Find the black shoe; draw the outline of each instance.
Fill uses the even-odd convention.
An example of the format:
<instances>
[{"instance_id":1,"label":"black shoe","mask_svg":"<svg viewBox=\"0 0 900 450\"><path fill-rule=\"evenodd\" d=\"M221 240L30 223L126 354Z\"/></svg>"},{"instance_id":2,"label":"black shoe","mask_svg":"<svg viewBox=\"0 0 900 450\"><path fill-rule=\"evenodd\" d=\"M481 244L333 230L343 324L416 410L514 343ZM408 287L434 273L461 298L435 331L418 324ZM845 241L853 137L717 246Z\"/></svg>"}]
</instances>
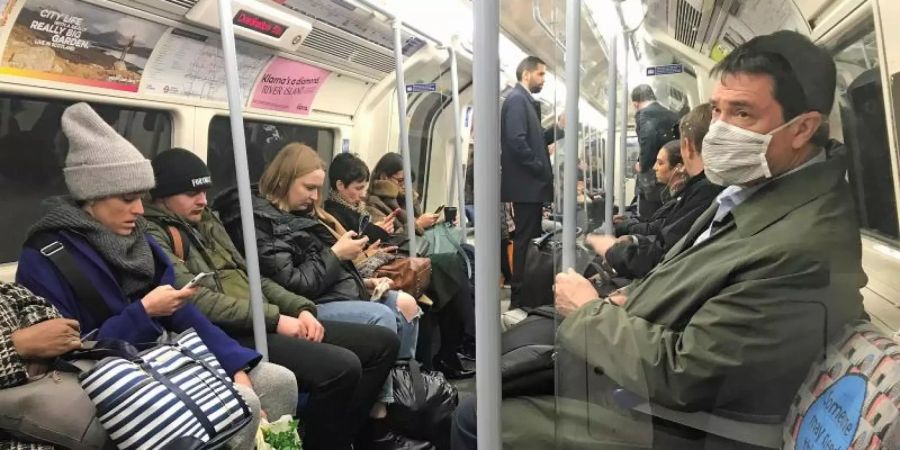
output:
<instances>
[{"instance_id":1,"label":"black shoe","mask_svg":"<svg viewBox=\"0 0 900 450\"><path fill-rule=\"evenodd\" d=\"M447 360L442 358L435 359L434 364L434 369L443 373L448 380L469 378L475 375L475 370L471 370L464 368L458 357Z\"/></svg>"}]
</instances>

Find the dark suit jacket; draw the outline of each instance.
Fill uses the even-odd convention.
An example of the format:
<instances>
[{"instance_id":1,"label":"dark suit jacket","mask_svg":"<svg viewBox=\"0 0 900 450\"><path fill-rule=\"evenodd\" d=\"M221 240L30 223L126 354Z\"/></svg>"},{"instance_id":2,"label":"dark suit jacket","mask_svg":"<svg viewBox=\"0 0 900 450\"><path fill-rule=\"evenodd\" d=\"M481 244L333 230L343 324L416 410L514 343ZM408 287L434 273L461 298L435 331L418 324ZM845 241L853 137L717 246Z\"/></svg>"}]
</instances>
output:
<instances>
[{"instance_id":1,"label":"dark suit jacket","mask_svg":"<svg viewBox=\"0 0 900 450\"><path fill-rule=\"evenodd\" d=\"M550 202L553 198L553 180L552 167L547 147L554 139L554 134L561 138L563 134L562 130L552 127L546 130L541 127L540 118L540 104L534 100L521 84L517 84L504 102L501 109L501 200L505 202L536 203Z\"/></svg>"},{"instance_id":2,"label":"dark suit jacket","mask_svg":"<svg viewBox=\"0 0 900 450\"><path fill-rule=\"evenodd\" d=\"M644 108L636 112L635 117L636 131L639 139L641 172L645 173L652 170L655 163L658 152L663 145L674 138L672 130L678 120L677 114L664 107L657 102L654 102Z\"/></svg>"}]
</instances>

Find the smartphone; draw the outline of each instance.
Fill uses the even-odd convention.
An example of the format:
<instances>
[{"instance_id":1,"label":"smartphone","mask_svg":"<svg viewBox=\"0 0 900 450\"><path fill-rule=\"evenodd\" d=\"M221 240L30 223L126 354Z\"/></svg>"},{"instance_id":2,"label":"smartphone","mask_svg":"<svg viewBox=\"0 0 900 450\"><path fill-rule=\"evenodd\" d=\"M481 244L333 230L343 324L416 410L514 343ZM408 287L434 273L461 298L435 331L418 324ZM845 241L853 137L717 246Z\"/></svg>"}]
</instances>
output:
<instances>
[{"instance_id":1,"label":"smartphone","mask_svg":"<svg viewBox=\"0 0 900 450\"><path fill-rule=\"evenodd\" d=\"M359 223L359 227L357 231L357 237L361 237L369 226L371 220L370 216L366 215L365 215L363 216L362 216Z\"/></svg>"},{"instance_id":2,"label":"smartphone","mask_svg":"<svg viewBox=\"0 0 900 450\"><path fill-rule=\"evenodd\" d=\"M91 340L99 331L99 328L96 328L82 336L81 339L82 342Z\"/></svg>"},{"instance_id":3,"label":"smartphone","mask_svg":"<svg viewBox=\"0 0 900 450\"><path fill-rule=\"evenodd\" d=\"M213 272L201 272L201 273L194 277L190 282L186 284L183 288L192 288L196 286L199 282L209 276L213 275Z\"/></svg>"},{"instance_id":4,"label":"smartphone","mask_svg":"<svg viewBox=\"0 0 900 450\"><path fill-rule=\"evenodd\" d=\"M442 205L438 207L433 214L438 215L443 211L446 206L447 205Z\"/></svg>"}]
</instances>

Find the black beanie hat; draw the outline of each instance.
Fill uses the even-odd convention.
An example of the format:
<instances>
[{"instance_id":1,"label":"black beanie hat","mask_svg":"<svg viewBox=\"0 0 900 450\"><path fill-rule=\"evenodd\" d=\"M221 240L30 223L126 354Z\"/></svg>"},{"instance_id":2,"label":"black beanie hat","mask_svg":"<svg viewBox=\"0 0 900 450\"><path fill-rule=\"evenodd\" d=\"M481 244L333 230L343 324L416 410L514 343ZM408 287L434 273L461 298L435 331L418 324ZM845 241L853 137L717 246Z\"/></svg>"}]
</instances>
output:
<instances>
[{"instance_id":1,"label":"black beanie hat","mask_svg":"<svg viewBox=\"0 0 900 450\"><path fill-rule=\"evenodd\" d=\"M162 198L183 193L208 189L212 184L211 176L208 167L198 156L191 152L182 148L173 148L157 155L151 162L157 186L149 192L154 199Z\"/></svg>"}]
</instances>

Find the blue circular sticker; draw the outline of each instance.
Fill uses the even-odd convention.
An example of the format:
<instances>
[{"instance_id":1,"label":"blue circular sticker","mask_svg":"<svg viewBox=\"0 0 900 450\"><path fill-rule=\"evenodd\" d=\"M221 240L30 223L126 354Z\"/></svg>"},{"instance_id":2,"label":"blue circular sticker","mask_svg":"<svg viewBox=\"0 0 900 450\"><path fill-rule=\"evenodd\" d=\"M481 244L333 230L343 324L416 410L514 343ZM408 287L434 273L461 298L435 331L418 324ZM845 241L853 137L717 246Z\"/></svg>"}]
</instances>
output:
<instances>
[{"instance_id":1,"label":"blue circular sticker","mask_svg":"<svg viewBox=\"0 0 900 450\"><path fill-rule=\"evenodd\" d=\"M862 409L866 394L867 380L864 376L857 374L847 374L834 383L811 404L803 419L797 436L795 448L799 450L816 450L847 449L851 444L855 435L862 413Z\"/></svg>"}]
</instances>

